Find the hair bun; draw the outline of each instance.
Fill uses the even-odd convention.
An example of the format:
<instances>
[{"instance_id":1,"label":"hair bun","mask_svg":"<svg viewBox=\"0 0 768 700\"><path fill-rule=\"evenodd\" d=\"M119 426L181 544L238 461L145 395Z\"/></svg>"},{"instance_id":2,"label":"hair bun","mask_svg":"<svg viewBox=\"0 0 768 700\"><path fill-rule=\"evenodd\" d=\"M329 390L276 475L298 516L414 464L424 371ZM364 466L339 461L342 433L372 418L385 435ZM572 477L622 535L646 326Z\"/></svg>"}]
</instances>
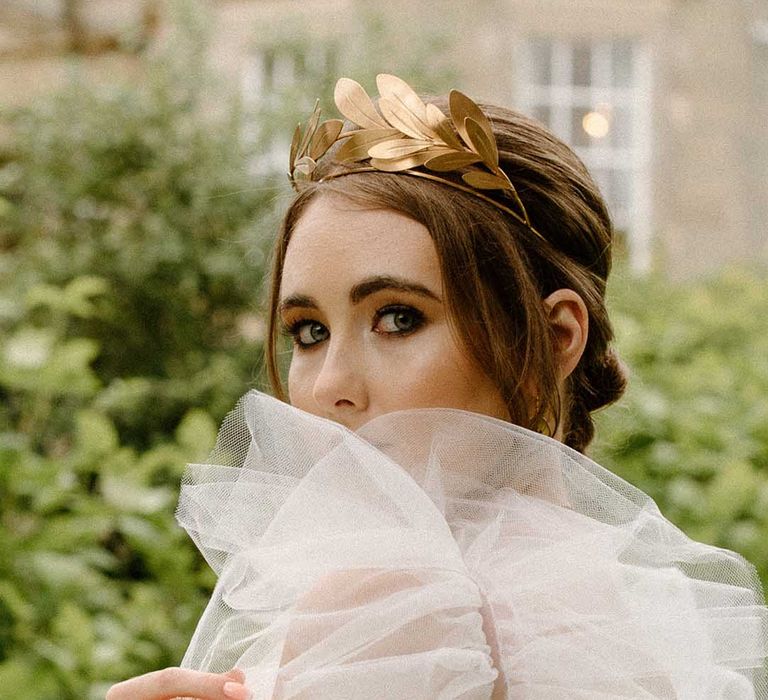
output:
<instances>
[{"instance_id":1,"label":"hair bun","mask_svg":"<svg viewBox=\"0 0 768 700\"><path fill-rule=\"evenodd\" d=\"M602 357L584 367L586 384L589 390L583 393L583 401L585 408L591 412L610 404L619 399L625 391L628 381L628 368L619 357L614 348L608 347Z\"/></svg>"},{"instance_id":2,"label":"hair bun","mask_svg":"<svg viewBox=\"0 0 768 700\"><path fill-rule=\"evenodd\" d=\"M570 420L564 442L573 448L583 452L594 436L594 424L591 413L618 400L623 394L627 386L629 372L627 366L623 363L614 349L609 347L600 356L585 363L583 367L577 369L577 375L573 377L571 391Z\"/></svg>"}]
</instances>

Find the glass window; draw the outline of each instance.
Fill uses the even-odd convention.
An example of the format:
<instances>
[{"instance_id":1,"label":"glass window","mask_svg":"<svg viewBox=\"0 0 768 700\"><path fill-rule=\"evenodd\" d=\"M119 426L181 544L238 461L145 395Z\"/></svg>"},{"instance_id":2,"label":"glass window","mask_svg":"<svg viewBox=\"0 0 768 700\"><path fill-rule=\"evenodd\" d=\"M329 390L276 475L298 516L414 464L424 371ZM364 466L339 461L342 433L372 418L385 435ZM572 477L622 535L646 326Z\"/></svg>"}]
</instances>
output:
<instances>
[{"instance_id":1,"label":"glass window","mask_svg":"<svg viewBox=\"0 0 768 700\"><path fill-rule=\"evenodd\" d=\"M633 48L631 42L627 40L616 40L611 43L612 83L614 87L630 87L633 83Z\"/></svg>"},{"instance_id":2,"label":"glass window","mask_svg":"<svg viewBox=\"0 0 768 700\"><path fill-rule=\"evenodd\" d=\"M571 109L571 127L570 142L572 146L581 147L585 147L590 145L591 141L590 135L587 130L589 122L587 118L591 111L580 106Z\"/></svg>"},{"instance_id":3,"label":"glass window","mask_svg":"<svg viewBox=\"0 0 768 700\"><path fill-rule=\"evenodd\" d=\"M612 201L614 207L624 213L631 207L632 182L631 173L626 169L616 169L612 171L610 201Z\"/></svg>"},{"instance_id":4,"label":"glass window","mask_svg":"<svg viewBox=\"0 0 768 700\"><path fill-rule=\"evenodd\" d=\"M649 158L647 144L641 141L641 125L649 122L648 86L644 83L648 65L636 41L623 37L596 40L540 37L528 41L527 70L521 82L522 109L543 123L572 146L591 171L608 205L617 228L626 232L630 261L634 266L633 251L637 251L638 267L646 266L648 255L648 230L649 204L647 194ZM643 220L635 220L636 212L642 212Z\"/></svg>"},{"instance_id":5,"label":"glass window","mask_svg":"<svg viewBox=\"0 0 768 700\"><path fill-rule=\"evenodd\" d=\"M582 87L590 86L592 82L591 77L591 62L592 52L590 44L586 42L577 42L573 44L572 53L572 85Z\"/></svg>"},{"instance_id":6,"label":"glass window","mask_svg":"<svg viewBox=\"0 0 768 700\"><path fill-rule=\"evenodd\" d=\"M613 109L612 113L610 133L612 146L618 149L632 147L632 113L630 108L626 106L618 106Z\"/></svg>"}]
</instances>

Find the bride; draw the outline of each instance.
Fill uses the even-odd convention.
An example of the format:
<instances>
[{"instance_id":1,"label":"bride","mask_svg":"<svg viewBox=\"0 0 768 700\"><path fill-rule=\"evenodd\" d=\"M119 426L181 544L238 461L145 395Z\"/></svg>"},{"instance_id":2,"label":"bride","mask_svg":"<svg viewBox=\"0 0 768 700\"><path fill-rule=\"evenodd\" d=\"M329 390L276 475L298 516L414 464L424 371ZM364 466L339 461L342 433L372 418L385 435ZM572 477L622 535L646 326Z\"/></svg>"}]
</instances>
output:
<instances>
[{"instance_id":1,"label":"bride","mask_svg":"<svg viewBox=\"0 0 768 700\"><path fill-rule=\"evenodd\" d=\"M537 123L507 109L477 104L459 92L425 102L398 77L381 75L376 103L351 79L337 83L335 104L347 119L321 122L318 110L293 140L290 177L298 193L287 212L275 246L267 353L275 398L250 391L225 422L210 464L188 466L177 515L220 578L180 668L154 672L113 686L107 700L175 698L505 698L570 699L625 698L730 699L767 698L768 614L754 569L735 553L691 541L664 518L649 497L588 459L584 454L593 436L592 412L618 399L625 386L625 372L611 346L612 332L603 297L611 264L612 227L606 207L591 177L571 150ZM280 378L280 335L293 342L286 393Z\"/></svg>"}]
</instances>

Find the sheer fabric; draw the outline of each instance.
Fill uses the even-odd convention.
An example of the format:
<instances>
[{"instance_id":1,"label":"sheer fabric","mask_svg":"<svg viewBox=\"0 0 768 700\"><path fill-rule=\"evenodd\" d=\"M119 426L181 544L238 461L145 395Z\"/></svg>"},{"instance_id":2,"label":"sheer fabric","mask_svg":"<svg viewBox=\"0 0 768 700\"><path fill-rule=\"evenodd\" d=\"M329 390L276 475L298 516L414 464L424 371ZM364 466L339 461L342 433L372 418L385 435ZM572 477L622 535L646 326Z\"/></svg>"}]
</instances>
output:
<instances>
[{"instance_id":1,"label":"sheer fabric","mask_svg":"<svg viewBox=\"0 0 768 700\"><path fill-rule=\"evenodd\" d=\"M454 409L418 409L380 416L355 433L257 392L249 392L225 421L210 464L188 465L177 515L220 578L183 661L184 667L217 671L242 667L254 698L445 699L534 698L538 699L665 698L681 700L768 698L765 661L768 650L768 614L754 569L735 553L692 541L663 517L650 497L557 441L495 419Z\"/></svg>"}]
</instances>

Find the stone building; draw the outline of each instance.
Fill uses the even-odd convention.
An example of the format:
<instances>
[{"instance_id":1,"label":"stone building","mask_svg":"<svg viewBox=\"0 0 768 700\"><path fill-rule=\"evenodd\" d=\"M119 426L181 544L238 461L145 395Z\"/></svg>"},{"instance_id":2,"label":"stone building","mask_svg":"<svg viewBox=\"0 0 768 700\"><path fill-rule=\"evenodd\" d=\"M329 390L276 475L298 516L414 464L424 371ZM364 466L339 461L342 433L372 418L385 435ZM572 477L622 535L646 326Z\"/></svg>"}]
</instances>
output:
<instances>
[{"instance_id":1,"label":"stone building","mask_svg":"<svg viewBox=\"0 0 768 700\"><path fill-rule=\"evenodd\" d=\"M625 241L631 266L639 272L659 267L678 280L715 270L730 262L768 262L768 0L476 0L387 0L202 0L208 13L212 34L208 63L249 99L268 99L271 85L290 81L306 62L349 65L360 47L362 21L373 13L398 52L408 55L424 36L443 32L442 59L458 73L457 84L475 98L514 106L537 117L575 147L600 182ZM3 0L0 6L0 104L24 104L66 79L66 55L83 54L86 72L95 81L138 78L138 52L163 38L170 16L167 0ZM299 56L302 44L311 55ZM305 43L291 40L300 34Z\"/></svg>"}]
</instances>

